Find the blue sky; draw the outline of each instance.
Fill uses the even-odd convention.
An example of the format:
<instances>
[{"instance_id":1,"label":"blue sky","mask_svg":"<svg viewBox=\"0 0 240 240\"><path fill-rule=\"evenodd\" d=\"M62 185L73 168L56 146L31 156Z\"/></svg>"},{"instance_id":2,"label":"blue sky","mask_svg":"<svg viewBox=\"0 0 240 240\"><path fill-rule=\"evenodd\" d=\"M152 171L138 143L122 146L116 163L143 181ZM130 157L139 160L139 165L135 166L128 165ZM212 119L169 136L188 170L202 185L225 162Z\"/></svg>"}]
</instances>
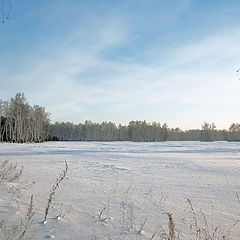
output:
<instances>
[{"instance_id":1,"label":"blue sky","mask_svg":"<svg viewBox=\"0 0 240 240\"><path fill-rule=\"evenodd\" d=\"M236 71L240 65L240 2L231 0L125 0L39 0L12 0L13 8L8 22L0 25L0 98L6 100L20 91L24 92L29 103L44 106L51 115L52 122L59 121L82 122L89 119L95 122L112 121L125 124L132 120L141 120L167 122L170 127L191 128L199 128L204 121L213 122L220 128L228 128L230 124L240 120L240 78Z\"/></svg>"}]
</instances>

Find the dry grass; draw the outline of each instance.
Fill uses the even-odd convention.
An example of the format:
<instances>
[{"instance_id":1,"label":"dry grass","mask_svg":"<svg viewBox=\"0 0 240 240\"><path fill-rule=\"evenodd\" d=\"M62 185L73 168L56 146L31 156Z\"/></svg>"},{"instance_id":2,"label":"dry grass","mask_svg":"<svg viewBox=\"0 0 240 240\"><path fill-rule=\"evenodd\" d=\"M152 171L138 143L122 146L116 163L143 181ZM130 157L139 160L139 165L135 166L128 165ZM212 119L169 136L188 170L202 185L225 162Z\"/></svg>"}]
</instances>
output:
<instances>
[{"instance_id":1,"label":"dry grass","mask_svg":"<svg viewBox=\"0 0 240 240\"><path fill-rule=\"evenodd\" d=\"M213 205L212 207L211 220L211 224L207 219L206 214L202 211L200 209L199 213L196 212L190 199L188 197L187 200L188 204L189 202L190 210L192 215L192 219L190 223L190 228L192 236L197 240L218 240L229 239L228 237L228 233L224 231L220 230L219 226L214 226L213 219Z\"/></svg>"},{"instance_id":2,"label":"dry grass","mask_svg":"<svg viewBox=\"0 0 240 240\"><path fill-rule=\"evenodd\" d=\"M26 234L32 223L33 211L33 195L31 195L30 202L25 216L24 219L21 219L19 224L12 226L7 226L6 221L1 219L0 224L0 233L1 239L6 240L23 240ZM9 163L9 160L5 160L0 163L0 183L5 183L3 182L11 183L15 182L19 179L22 174L23 168L17 169L17 164L15 164ZM10 193L12 188L11 187L9 191Z\"/></svg>"},{"instance_id":3,"label":"dry grass","mask_svg":"<svg viewBox=\"0 0 240 240\"><path fill-rule=\"evenodd\" d=\"M155 231L152 235L151 239L169 240L176 240L180 239L179 235L176 229L175 224L173 217L173 214L169 212L165 213L163 213L163 215L167 215L168 219L168 225L166 229L161 226L157 226L156 230Z\"/></svg>"},{"instance_id":4,"label":"dry grass","mask_svg":"<svg viewBox=\"0 0 240 240\"><path fill-rule=\"evenodd\" d=\"M196 210L193 205L190 199L186 198L189 206L190 212L190 216L185 220L188 220L190 227L187 231L186 225L184 230L185 230L184 234L179 230L176 229L176 226L173 218L173 214L169 213L164 213L162 214L167 215L168 219L168 227L157 226L153 234L152 235L151 239L168 240L231 240L230 232L220 228L219 226L214 226L213 215L213 206L212 211L210 215L209 220L206 215L202 210ZM229 229L235 227L240 223L237 221L230 226L229 225ZM240 200L239 195L237 192L236 196L240 207Z\"/></svg>"},{"instance_id":5,"label":"dry grass","mask_svg":"<svg viewBox=\"0 0 240 240\"><path fill-rule=\"evenodd\" d=\"M186 200L188 204L189 214L187 219L186 219L190 227L189 229L185 228L184 237L180 235L181 231L177 228L181 225L174 219L172 212L164 212L159 215L167 217L166 225L161 226L157 226L150 239L169 240L226 240L231 239L228 233L221 230L219 226L214 226L213 215L213 206L212 208L212 212L207 215L202 211L195 209L190 199L186 196ZM134 202L129 201L128 197L130 188L128 188L127 193L124 199L120 204L119 221L123 230L127 235L130 230L131 233L144 234L143 229L148 227L146 223L148 218L151 220L151 216L142 217L140 225L139 223L137 228L136 223L138 219L135 212L134 213L135 207ZM32 224L33 212L33 196L31 196L27 211L25 216L18 225L11 226L7 226L5 220L0 220L0 240L24 240ZM18 180L22 173L22 168L17 170L17 165L9 163L9 161L3 161L0 165L0 182L12 182ZM45 209L44 221L46 221L54 196L60 184L66 177L68 170L68 165L65 160L65 167L59 175L50 192ZM110 220L109 208L110 202L110 195L109 195L106 202L98 215L98 222L104 222ZM240 208L240 194L236 192L236 198ZM91 239L97 239L96 235L92 235ZM109 235L107 239L111 239Z\"/></svg>"},{"instance_id":6,"label":"dry grass","mask_svg":"<svg viewBox=\"0 0 240 240\"><path fill-rule=\"evenodd\" d=\"M19 240L23 240L25 235L26 235L27 230L31 227L32 222L32 218L34 214L33 211L33 195L31 195L30 201L24 221L21 220L21 233L19 239Z\"/></svg>"},{"instance_id":7,"label":"dry grass","mask_svg":"<svg viewBox=\"0 0 240 240\"><path fill-rule=\"evenodd\" d=\"M103 208L98 215L98 221L101 222L109 222L110 220L109 209L109 205L107 205L106 207L105 203ZM109 202L107 203L109 204Z\"/></svg>"},{"instance_id":8,"label":"dry grass","mask_svg":"<svg viewBox=\"0 0 240 240\"><path fill-rule=\"evenodd\" d=\"M56 180L56 183L53 185L48 198L47 203L45 210L44 222L46 222L49 210L50 207L54 196L57 189L58 189L59 185L64 179L66 176L68 169L68 165L66 161L65 162L65 169L61 172L59 176Z\"/></svg>"},{"instance_id":9,"label":"dry grass","mask_svg":"<svg viewBox=\"0 0 240 240\"><path fill-rule=\"evenodd\" d=\"M143 230L148 218L146 217L142 223L138 231L136 231L140 234L144 233L143 232Z\"/></svg>"},{"instance_id":10,"label":"dry grass","mask_svg":"<svg viewBox=\"0 0 240 240\"><path fill-rule=\"evenodd\" d=\"M240 208L240 195L237 191L236 194L236 195L239 206Z\"/></svg>"},{"instance_id":11,"label":"dry grass","mask_svg":"<svg viewBox=\"0 0 240 240\"><path fill-rule=\"evenodd\" d=\"M17 181L22 174L23 167L22 167L19 169L17 169L17 164L15 164L9 163L9 160L5 160L0 163L0 183L3 182L13 182Z\"/></svg>"},{"instance_id":12,"label":"dry grass","mask_svg":"<svg viewBox=\"0 0 240 240\"><path fill-rule=\"evenodd\" d=\"M33 195L31 195L30 202L28 206L27 211L25 217L21 219L19 224L8 226L7 225L5 220L0 220L0 239L3 240L21 240L25 239L27 233L31 226L34 213L33 212ZM0 163L0 183L6 182L10 183L14 182L18 180L22 174L22 169L24 168L17 169L17 164L12 164L7 160L6 160ZM66 161L65 162L65 169L60 173L58 179L57 177L56 182L53 186L50 193L45 210L45 215L44 220L46 221L50 206L56 191L58 189L59 185L63 180L66 176L68 169L68 165ZM10 193L12 189L10 188Z\"/></svg>"},{"instance_id":13,"label":"dry grass","mask_svg":"<svg viewBox=\"0 0 240 240\"><path fill-rule=\"evenodd\" d=\"M1 220L0 223L0 228L1 236L0 234L1 240L23 240L27 232L31 226L32 222L32 218L34 214L33 211L33 195L31 195L30 202L27 210L26 215L23 220L22 218L18 225L11 226L7 226L4 220Z\"/></svg>"}]
</instances>

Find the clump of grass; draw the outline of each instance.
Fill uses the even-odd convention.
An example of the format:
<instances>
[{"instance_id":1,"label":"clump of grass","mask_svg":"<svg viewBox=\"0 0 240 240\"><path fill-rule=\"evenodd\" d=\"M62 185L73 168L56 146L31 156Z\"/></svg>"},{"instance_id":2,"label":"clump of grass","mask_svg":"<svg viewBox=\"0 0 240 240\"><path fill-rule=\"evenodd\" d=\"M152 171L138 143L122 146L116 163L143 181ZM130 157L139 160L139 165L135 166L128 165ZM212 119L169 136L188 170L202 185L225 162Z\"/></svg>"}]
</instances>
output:
<instances>
[{"instance_id":1,"label":"clump of grass","mask_svg":"<svg viewBox=\"0 0 240 240\"><path fill-rule=\"evenodd\" d=\"M152 235L151 239L155 239L158 236L160 240L174 240L181 239L177 236L176 232L177 233L174 221L172 214L173 216L173 214L169 212L163 214L167 215L168 219L168 225L167 229L165 229L161 226L157 227L161 230L155 230L155 231Z\"/></svg>"},{"instance_id":2,"label":"clump of grass","mask_svg":"<svg viewBox=\"0 0 240 240\"><path fill-rule=\"evenodd\" d=\"M134 218L133 207L133 203L129 203L125 201L123 201L120 203L121 219L122 231L124 232L126 231L135 230L135 225Z\"/></svg>"},{"instance_id":3,"label":"clump of grass","mask_svg":"<svg viewBox=\"0 0 240 240\"><path fill-rule=\"evenodd\" d=\"M16 225L9 227L8 228L4 220L3 219L0 223L1 236L1 240L7 240L20 239L16 237L20 236L19 235L20 230L19 232L20 225Z\"/></svg>"},{"instance_id":4,"label":"clump of grass","mask_svg":"<svg viewBox=\"0 0 240 240\"><path fill-rule=\"evenodd\" d=\"M60 173L58 178L56 180L55 184L53 185L48 198L47 203L45 210L45 212L44 221L42 222L46 223L47 218L49 210L50 207L54 196L56 191L58 188L60 183L63 181L67 174L68 169L68 165L66 161L65 162L65 169Z\"/></svg>"},{"instance_id":5,"label":"clump of grass","mask_svg":"<svg viewBox=\"0 0 240 240\"><path fill-rule=\"evenodd\" d=\"M109 207L109 200L107 206L104 204L103 208L98 215L98 221L101 222L108 222L110 220Z\"/></svg>"},{"instance_id":6,"label":"clump of grass","mask_svg":"<svg viewBox=\"0 0 240 240\"><path fill-rule=\"evenodd\" d=\"M196 240L214 240L227 239L228 234L221 231L220 232L220 228L218 226L214 226L213 221L213 206L212 209L212 221L211 225L210 225L204 212L200 211L200 214L197 214L190 199L188 198L187 197L187 202L189 203L192 215L192 223L190 223L190 230L194 231L192 233L195 237ZM203 225L199 223L203 221Z\"/></svg>"},{"instance_id":7,"label":"clump of grass","mask_svg":"<svg viewBox=\"0 0 240 240\"><path fill-rule=\"evenodd\" d=\"M111 219L110 214L110 199L111 201L112 197L115 197L116 193L116 191L117 183L114 183L111 188L109 193L107 197L107 200L103 203L103 207L100 212L97 216L98 220L98 222L106 222L104 223L110 222Z\"/></svg>"},{"instance_id":8,"label":"clump of grass","mask_svg":"<svg viewBox=\"0 0 240 240\"><path fill-rule=\"evenodd\" d=\"M166 213L168 217L168 222L169 236L169 240L174 240L175 238L175 226L173 218L171 213Z\"/></svg>"},{"instance_id":9,"label":"clump of grass","mask_svg":"<svg viewBox=\"0 0 240 240\"><path fill-rule=\"evenodd\" d=\"M14 240L12 239L19 240L23 240L27 232L31 226L32 222L32 218L34 214L33 211L33 195L31 195L30 202L28 206L27 212L25 217L24 220L22 218L20 224L9 227L7 227L4 220L1 220L0 223L1 239L6 240Z\"/></svg>"},{"instance_id":10,"label":"clump of grass","mask_svg":"<svg viewBox=\"0 0 240 240\"><path fill-rule=\"evenodd\" d=\"M30 202L28 207L26 216L25 217L25 221L22 221L21 219L21 233L19 239L20 240L22 240L24 237L27 231L30 227L32 223L32 218L34 214L33 211L33 195L31 195Z\"/></svg>"},{"instance_id":11,"label":"clump of grass","mask_svg":"<svg viewBox=\"0 0 240 240\"><path fill-rule=\"evenodd\" d=\"M236 192L236 195L239 206L240 208L240 193Z\"/></svg>"},{"instance_id":12,"label":"clump of grass","mask_svg":"<svg viewBox=\"0 0 240 240\"><path fill-rule=\"evenodd\" d=\"M138 231L136 231L140 234L142 234L143 233L143 229L147 221L147 216L142 223Z\"/></svg>"},{"instance_id":13,"label":"clump of grass","mask_svg":"<svg viewBox=\"0 0 240 240\"><path fill-rule=\"evenodd\" d=\"M9 160L5 160L0 163L0 183L3 182L12 182L17 181L22 174L23 167L21 167L18 171L17 167L17 164L15 163L16 164L9 163Z\"/></svg>"},{"instance_id":14,"label":"clump of grass","mask_svg":"<svg viewBox=\"0 0 240 240\"><path fill-rule=\"evenodd\" d=\"M97 240L98 239L96 235L92 234L90 238L90 240Z\"/></svg>"},{"instance_id":15,"label":"clump of grass","mask_svg":"<svg viewBox=\"0 0 240 240\"><path fill-rule=\"evenodd\" d=\"M149 218L145 217L139 227L135 224L136 220L136 217L134 213L134 206L133 202L130 203L126 201L122 201L120 204L120 208L121 218L120 223L122 226L122 231L124 232L129 231L133 231L138 234L142 234L145 226L148 219Z\"/></svg>"}]
</instances>

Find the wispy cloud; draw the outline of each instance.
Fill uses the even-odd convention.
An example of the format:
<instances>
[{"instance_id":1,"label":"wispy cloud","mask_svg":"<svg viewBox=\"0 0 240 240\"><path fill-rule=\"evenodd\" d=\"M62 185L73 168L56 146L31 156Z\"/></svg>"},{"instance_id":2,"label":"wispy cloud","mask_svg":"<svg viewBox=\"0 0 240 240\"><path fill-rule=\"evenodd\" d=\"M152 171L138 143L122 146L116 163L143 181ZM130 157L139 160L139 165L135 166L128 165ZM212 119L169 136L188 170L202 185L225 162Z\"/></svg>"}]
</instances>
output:
<instances>
[{"instance_id":1,"label":"wispy cloud","mask_svg":"<svg viewBox=\"0 0 240 240\"><path fill-rule=\"evenodd\" d=\"M133 46L137 45L142 37L140 32L134 30L134 23L130 22L128 17L118 13L115 17L107 15L102 17L84 18L84 24L77 25L61 38L51 38L43 42L29 54L14 57L9 55L7 59L0 59L0 79L1 87L0 92L2 99L19 91L24 91L31 104L35 103L46 106L47 110L52 113L52 120L72 121L76 122L91 118L95 121L108 120L116 120L124 122L136 118L165 121L172 123L180 122L189 124L188 118L195 116L194 122L199 124L208 118L215 120L222 118L226 120L240 117L236 112L240 104L238 75L234 72L238 65L240 49L239 43L240 35L236 29L229 29L203 36L198 39L194 39L169 47L164 43L166 47L163 52L162 42L156 43L149 48L141 48L141 43L138 48L141 57L135 52L131 52ZM175 7L176 12L181 12L190 6L191 1L184 1L184 8ZM221 106L232 110L226 114L227 110L219 111ZM182 110L185 116L180 116ZM129 53L124 55L124 51Z\"/></svg>"}]
</instances>

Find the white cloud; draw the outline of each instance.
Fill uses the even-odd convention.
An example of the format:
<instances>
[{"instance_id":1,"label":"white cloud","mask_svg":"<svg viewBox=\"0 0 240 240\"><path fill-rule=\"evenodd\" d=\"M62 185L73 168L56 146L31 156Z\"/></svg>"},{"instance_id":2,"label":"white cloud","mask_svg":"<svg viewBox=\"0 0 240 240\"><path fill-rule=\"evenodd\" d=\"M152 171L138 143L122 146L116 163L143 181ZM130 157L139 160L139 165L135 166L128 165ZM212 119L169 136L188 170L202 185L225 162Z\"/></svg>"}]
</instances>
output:
<instances>
[{"instance_id":1,"label":"white cloud","mask_svg":"<svg viewBox=\"0 0 240 240\"><path fill-rule=\"evenodd\" d=\"M137 115L141 114L141 105L146 105L154 109L160 104L190 104L205 105L210 104L221 105L229 105L239 108L240 100L238 91L240 82L237 75L234 71L237 64L240 48L238 44L240 36L235 30L207 37L189 45L176 49L168 49L167 59L164 66L160 61L149 62L145 65L137 61L114 61L106 60L101 53L113 49L134 39L133 35L122 20L117 19L109 24L107 22L95 31L79 30L70 35L64 42L46 45L30 56L22 57L21 68L15 73L8 69L1 69L2 77L6 78L14 85L13 89L23 90L32 103L45 105L51 113L54 120L67 120L68 116L70 121L78 121L86 116L88 105L110 104L114 110L114 105L119 107L123 111L134 107ZM89 81L89 74L96 69L94 84ZM0 91L3 98L6 91L3 87ZM101 117L101 111L97 108L96 113ZM150 116L153 120L159 114ZM169 116L174 117L169 113L165 112ZM112 71L111 76L106 76Z\"/></svg>"}]
</instances>

